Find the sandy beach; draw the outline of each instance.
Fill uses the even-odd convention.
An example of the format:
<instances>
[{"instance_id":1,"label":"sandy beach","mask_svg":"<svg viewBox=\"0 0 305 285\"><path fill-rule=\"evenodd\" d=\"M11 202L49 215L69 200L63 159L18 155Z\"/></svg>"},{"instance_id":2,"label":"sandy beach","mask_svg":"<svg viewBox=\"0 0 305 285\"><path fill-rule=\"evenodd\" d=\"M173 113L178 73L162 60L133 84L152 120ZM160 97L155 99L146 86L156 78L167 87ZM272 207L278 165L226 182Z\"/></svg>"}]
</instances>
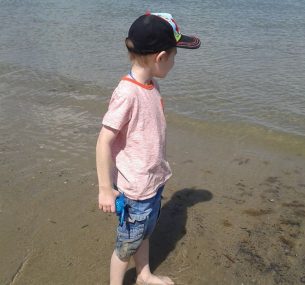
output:
<instances>
[{"instance_id":1,"label":"sandy beach","mask_svg":"<svg viewBox=\"0 0 305 285\"><path fill-rule=\"evenodd\" d=\"M166 186L160 223L151 239L151 253L152 269L158 274L169 274L178 285L234 284L305 284L305 239L304 235L305 203L305 149L304 140L287 140L284 135L247 127L235 130L233 126L217 126L168 113L168 158L173 170L173 177ZM99 284L108 285L109 260L113 250L117 219L114 215L101 213L97 205L97 182L95 164L95 144L101 125L101 117L107 105L99 96L99 92L110 92L106 90L96 90L84 83L78 83L57 77L51 81L46 77L35 78L35 73L8 68L1 75L0 177L1 181L0 200L0 284L29 285L54 284ZM134 285L135 270L132 262L126 276L125 285Z\"/></svg>"}]
</instances>

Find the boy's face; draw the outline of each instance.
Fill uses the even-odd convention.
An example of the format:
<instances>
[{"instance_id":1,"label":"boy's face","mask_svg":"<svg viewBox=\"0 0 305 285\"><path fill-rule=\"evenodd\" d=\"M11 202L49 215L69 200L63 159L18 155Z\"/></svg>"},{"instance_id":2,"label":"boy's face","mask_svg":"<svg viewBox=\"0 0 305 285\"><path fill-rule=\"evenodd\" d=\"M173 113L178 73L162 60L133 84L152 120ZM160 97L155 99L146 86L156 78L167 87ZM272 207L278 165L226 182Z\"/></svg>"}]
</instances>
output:
<instances>
[{"instance_id":1,"label":"boy's face","mask_svg":"<svg viewBox=\"0 0 305 285\"><path fill-rule=\"evenodd\" d=\"M177 48L175 48L171 50L171 51L164 54L162 54L160 59L157 63L157 68L155 76L160 78L164 78L172 68L174 65L175 55L176 57L177 52Z\"/></svg>"}]
</instances>

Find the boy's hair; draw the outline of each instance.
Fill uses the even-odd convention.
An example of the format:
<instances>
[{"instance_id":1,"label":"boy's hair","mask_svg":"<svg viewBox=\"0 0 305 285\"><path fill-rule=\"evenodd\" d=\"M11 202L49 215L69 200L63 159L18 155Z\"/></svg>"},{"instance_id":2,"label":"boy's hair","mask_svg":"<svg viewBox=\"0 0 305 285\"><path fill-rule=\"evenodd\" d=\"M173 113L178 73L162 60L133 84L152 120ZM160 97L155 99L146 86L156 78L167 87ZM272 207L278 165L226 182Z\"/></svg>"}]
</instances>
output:
<instances>
[{"instance_id":1,"label":"boy's hair","mask_svg":"<svg viewBox=\"0 0 305 285\"><path fill-rule=\"evenodd\" d=\"M133 42L129 39L127 38L125 42L125 44L128 50L128 53L130 61L132 62L136 61L139 65L143 66L147 66L149 62L149 58L151 54L152 55L156 53L145 54L141 54L133 52L133 48L134 48ZM175 50L175 46L174 48L170 48L164 51L169 55Z\"/></svg>"},{"instance_id":2,"label":"boy's hair","mask_svg":"<svg viewBox=\"0 0 305 285\"><path fill-rule=\"evenodd\" d=\"M144 55L152 54L169 50L175 47L194 49L199 48L201 43L198 37L182 35L177 24L171 15L166 13L147 13L147 14L140 16L131 26L128 33L128 36L125 43L128 50L131 54Z\"/></svg>"}]
</instances>

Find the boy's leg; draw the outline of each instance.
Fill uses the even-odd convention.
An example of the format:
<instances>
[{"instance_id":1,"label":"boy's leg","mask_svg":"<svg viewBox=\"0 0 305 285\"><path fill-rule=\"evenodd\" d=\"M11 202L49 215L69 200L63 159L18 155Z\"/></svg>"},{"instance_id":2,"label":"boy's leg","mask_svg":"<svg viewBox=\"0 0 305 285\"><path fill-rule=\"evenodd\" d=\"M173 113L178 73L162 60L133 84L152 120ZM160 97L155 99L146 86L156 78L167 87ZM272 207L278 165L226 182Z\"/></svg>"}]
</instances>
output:
<instances>
[{"instance_id":1,"label":"boy's leg","mask_svg":"<svg viewBox=\"0 0 305 285\"><path fill-rule=\"evenodd\" d=\"M119 259L115 251L114 251L112 255L110 269L110 285L122 285L123 283L124 276L128 266L129 261L123 261Z\"/></svg>"},{"instance_id":2,"label":"boy's leg","mask_svg":"<svg viewBox=\"0 0 305 285\"><path fill-rule=\"evenodd\" d=\"M150 270L149 263L149 239L144 239L139 248L135 254L134 257L137 273L137 284L154 284L167 285L171 285L175 283L169 278L169 277L153 275Z\"/></svg>"}]
</instances>

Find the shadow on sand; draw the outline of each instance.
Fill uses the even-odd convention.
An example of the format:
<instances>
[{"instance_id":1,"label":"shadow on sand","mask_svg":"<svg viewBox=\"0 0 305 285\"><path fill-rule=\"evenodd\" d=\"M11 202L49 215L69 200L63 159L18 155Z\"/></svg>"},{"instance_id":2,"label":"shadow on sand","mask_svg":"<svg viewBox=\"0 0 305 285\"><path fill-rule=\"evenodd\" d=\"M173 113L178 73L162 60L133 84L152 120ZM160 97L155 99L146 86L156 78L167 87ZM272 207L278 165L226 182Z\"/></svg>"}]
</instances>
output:
<instances>
[{"instance_id":1,"label":"shadow on sand","mask_svg":"<svg viewBox=\"0 0 305 285\"><path fill-rule=\"evenodd\" d=\"M176 191L168 202L163 205L159 222L153 234L150 239L150 267L152 272L156 270L161 263L166 260L167 256L175 249L177 243L186 233L187 209L200 202L210 201L213 196L211 192L207 190L192 188L188 189L184 189ZM135 268L131 268L126 273L124 281L124 285L130 285L134 284L136 276L136 272Z\"/></svg>"}]
</instances>

